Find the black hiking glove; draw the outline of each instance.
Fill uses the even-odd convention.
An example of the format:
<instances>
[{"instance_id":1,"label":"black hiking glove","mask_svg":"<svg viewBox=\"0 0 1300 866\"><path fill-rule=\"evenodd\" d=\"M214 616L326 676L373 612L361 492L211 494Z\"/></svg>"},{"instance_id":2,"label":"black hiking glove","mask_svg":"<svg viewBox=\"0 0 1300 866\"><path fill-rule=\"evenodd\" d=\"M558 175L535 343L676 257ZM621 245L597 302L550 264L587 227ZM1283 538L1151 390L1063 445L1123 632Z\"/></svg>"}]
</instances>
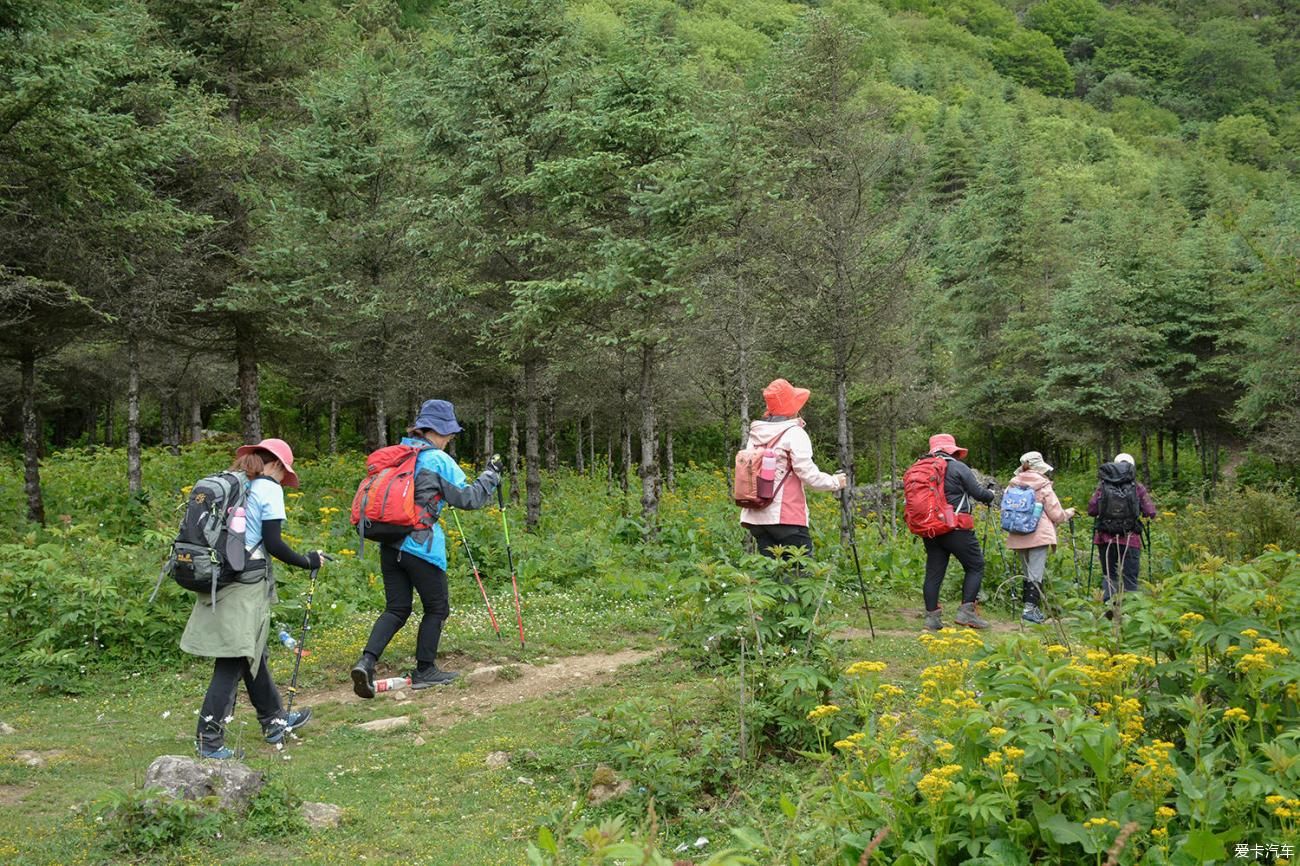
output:
<instances>
[{"instance_id":1,"label":"black hiking glove","mask_svg":"<svg viewBox=\"0 0 1300 866\"><path fill-rule=\"evenodd\" d=\"M493 454L488 461L486 468L500 476L504 469L504 462L499 454Z\"/></svg>"}]
</instances>

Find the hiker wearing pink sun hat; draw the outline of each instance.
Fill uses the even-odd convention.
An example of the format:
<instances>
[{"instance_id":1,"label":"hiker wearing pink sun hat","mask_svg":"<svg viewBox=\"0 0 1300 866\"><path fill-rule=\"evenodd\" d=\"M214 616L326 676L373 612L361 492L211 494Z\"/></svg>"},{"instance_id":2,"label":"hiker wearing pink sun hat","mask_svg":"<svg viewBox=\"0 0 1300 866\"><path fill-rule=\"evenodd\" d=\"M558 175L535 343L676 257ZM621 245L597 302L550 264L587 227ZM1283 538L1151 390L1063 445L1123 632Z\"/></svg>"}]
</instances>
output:
<instances>
[{"instance_id":1,"label":"hiker wearing pink sun hat","mask_svg":"<svg viewBox=\"0 0 1300 866\"><path fill-rule=\"evenodd\" d=\"M969 450L959 446L951 434L941 433L930 436L928 457L941 457L945 464L943 494L954 513L956 524L954 529L934 537L922 536L927 555L923 591L925 606L925 628L936 631L942 627L939 599L940 591L950 558L955 556L964 568L962 602L954 619L957 624L979 629L988 628L990 624L978 615L976 604L984 573L984 558L974 527L973 502L991 503L995 497L992 490L979 484L972 470L963 462Z\"/></svg>"},{"instance_id":2,"label":"hiker wearing pink sun hat","mask_svg":"<svg viewBox=\"0 0 1300 866\"><path fill-rule=\"evenodd\" d=\"M271 627L271 608L278 600L271 571L271 558L305 569L320 569L325 560L320 550L304 555L296 552L283 540L282 527L287 514L282 486L299 487L299 478L293 469L294 455L288 443L275 437L237 448L230 470L247 477L244 507L247 568L240 572L241 578L217 590L215 600L202 593L196 600L179 645L187 653L213 659L213 674L198 715L196 748L201 758L228 759L237 756L225 743L226 726L233 713L239 684L243 681L268 743L281 744L289 733L305 724L312 715L308 707L287 714L267 664L267 648Z\"/></svg>"},{"instance_id":3,"label":"hiker wearing pink sun hat","mask_svg":"<svg viewBox=\"0 0 1300 866\"><path fill-rule=\"evenodd\" d=\"M801 547L810 553L812 549L805 486L824 491L841 491L846 485L845 473L829 474L821 471L813 460L811 440L804 429L805 423L799 414L810 395L809 389L795 387L783 377L772 381L763 391L767 412L764 418L751 423L746 449L768 447L777 452L774 498L765 508L742 508L740 522L755 539L761 554L771 557L773 547Z\"/></svg>"}]
</instances>

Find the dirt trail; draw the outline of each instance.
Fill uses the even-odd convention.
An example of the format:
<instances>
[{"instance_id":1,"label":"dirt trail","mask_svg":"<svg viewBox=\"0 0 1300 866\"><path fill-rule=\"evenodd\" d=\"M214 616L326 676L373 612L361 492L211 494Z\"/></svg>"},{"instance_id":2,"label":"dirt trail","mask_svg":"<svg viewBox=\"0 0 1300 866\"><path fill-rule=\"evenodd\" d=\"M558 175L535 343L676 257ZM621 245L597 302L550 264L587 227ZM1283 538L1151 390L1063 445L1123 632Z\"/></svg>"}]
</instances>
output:
<instances>
[{"instance_id":1,"label":"dirt trail","mask_svg":"<svg viewBox=\"0 0 1300 866\"><path fill-rule=\"evenodd\" d=\"M926 633L923 626L924 612L919 609L899 609L893 612L908 619L916 619L916 627L911 629L875 628L876 637L907 638L915 638L922 634ZM869 628L847 627L831 634L832 639L844 640L867 639L872 638ZM998 634L1012 633L1021 630L1018 623L990 620L991 626L988 632ZM956 627L949 618L944 624L950 628Z\"/></svg>"},{"instance_id":2,"label":"dirt trail","mask_svg":"<svg viewBox=\"0 0 1300 866\"><path fill-rule=\"evenodd\" d=\"M598 653L560 658L546 665L517 664L504 666L495 679L489 682L433 688L419 691L404 690L390 694L381 694L371 701L365 701L354 694L350 685L300 692L296 700L299 705L367 703L380 706L381 702L401 713L414 704L427 706L424 715L429 726L436 728L449 727L464 719L489 713L497 708L547 695L554 695L607 680L621 668L659 655L662 650L640 650L628 649L610 653ZM449 659L448 669L458 669L464 678L476 668L466 660L457 666L458 658Z\"/></svg>"}]
</instances>

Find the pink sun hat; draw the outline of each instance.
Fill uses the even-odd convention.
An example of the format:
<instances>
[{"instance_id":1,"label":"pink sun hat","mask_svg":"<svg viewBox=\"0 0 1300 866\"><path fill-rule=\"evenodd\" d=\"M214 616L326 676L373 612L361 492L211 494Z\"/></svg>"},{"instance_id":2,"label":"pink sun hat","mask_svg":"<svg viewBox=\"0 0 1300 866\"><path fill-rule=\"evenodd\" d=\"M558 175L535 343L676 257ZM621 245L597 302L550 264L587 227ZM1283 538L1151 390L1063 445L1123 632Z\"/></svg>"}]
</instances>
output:
<instances>
[{"instance_id":1,"label":"pink sun hat","mask_svg":"<svg viewBox=\"0 0 1300 866\"><path fill-rule=\"evenodd\" d=\"M236 451L236 456L242 456L259 451L265 451L271 454L284 466L285 474L282 480L282 486L295 488L299 487L299 478L292 468L294 457L292 450L288 443L278 438L267 438L256 444L240 446Z\"/></svg>"}]
</instances>

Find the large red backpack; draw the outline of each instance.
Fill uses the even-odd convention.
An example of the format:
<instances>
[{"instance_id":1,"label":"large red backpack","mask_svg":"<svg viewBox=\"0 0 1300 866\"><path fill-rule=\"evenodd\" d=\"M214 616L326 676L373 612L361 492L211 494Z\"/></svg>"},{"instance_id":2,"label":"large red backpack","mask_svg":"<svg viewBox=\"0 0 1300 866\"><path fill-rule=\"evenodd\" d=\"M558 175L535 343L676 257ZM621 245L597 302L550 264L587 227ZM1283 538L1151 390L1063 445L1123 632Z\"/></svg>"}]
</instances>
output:
<instances>
[{"instance_id":1,"label":"large red backpack","mask_svg":"<svg viewBox=\"0 0 1300 866\"><path fill-rule=\"evenodd\" d=\"M936 454L932 453L923 456L904 472L903 479L905 506L904 519L909 530L920 537L933 538L950 532L957 528L957 518L954 509L945 496L944 489L947 461Z\"/></svg>"},{"instance_id":2,"label":"large red backpack","mask_svg":"<svg viewBox=\"0 0 1300 866\"><path fill-rule=\"evenodd\" d=\"M357 528L363 553L365 539L383 542L399 542L415 531L430 528L441 496L437 494L423 507L416 502L416 468L419 455L424 448L399 444L378 449L367 457L367 473L358 486L351 508L351 521Z\"/></svg>"}]
</instances>

